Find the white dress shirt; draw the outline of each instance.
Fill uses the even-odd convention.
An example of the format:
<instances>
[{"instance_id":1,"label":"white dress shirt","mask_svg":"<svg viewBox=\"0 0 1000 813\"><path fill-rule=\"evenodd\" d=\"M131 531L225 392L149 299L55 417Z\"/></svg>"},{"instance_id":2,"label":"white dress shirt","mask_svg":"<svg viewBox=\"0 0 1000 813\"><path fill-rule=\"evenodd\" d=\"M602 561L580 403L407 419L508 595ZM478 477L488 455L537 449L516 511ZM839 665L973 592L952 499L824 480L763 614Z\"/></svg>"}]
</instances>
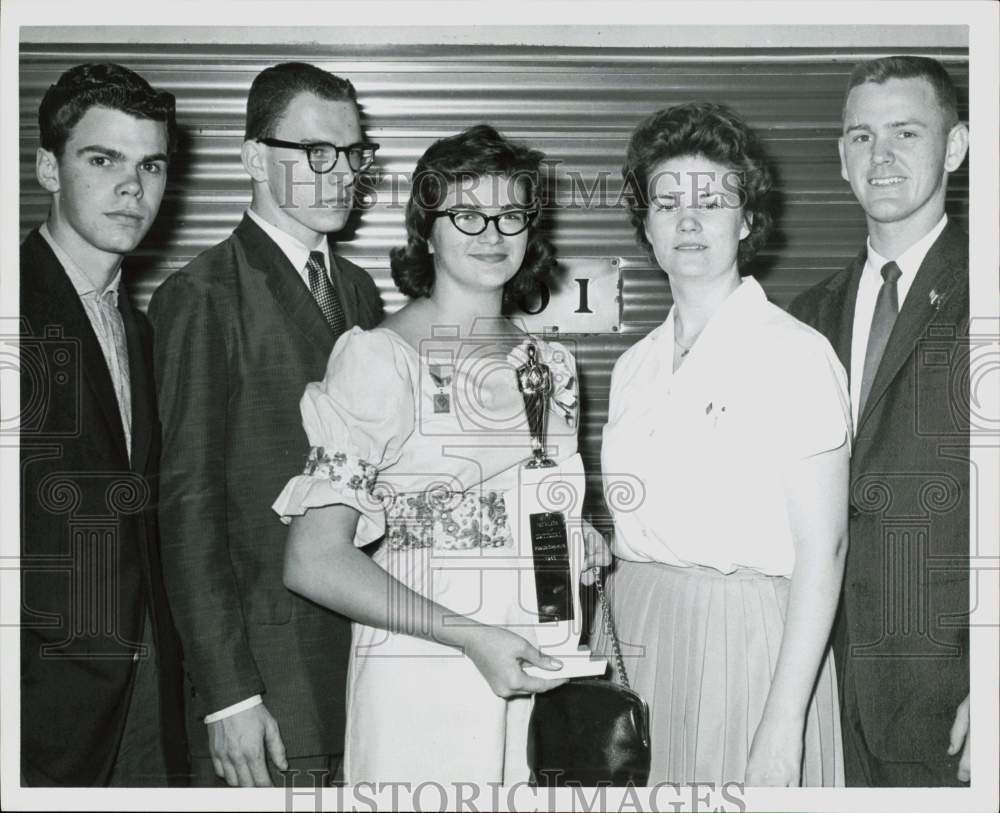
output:
<instances>
[{"instance_id":1,"label":"white dress shirt","mask_svg":"<svg viewBox=\"0 0 1000 813\"><path fill-rule=\"evenodd\" d=\"M101 348L110 375L118 406L128 454L131 458L132 428L132 411L128 351L123 318L118 308L119 287L122 273L120 264L115 274L103 291L98 292L89 277L62 248L44 223L38 231L53 251L67 275L80 299Z\"/></svg>"},{"instance_id":2,"label":"white dress shirt","mask_svg":"<svg viewBox=\"0 0 1000 813\"><path fill-rule=\"evenodd\" d=\"M674 308L663 324L626 352L616 363L612 379L608 421L603 433L602 464L607 501L615 521L615 555L626 560L660 562L676 566L705 565L727 574L744 567L769 575L791 576L795 561L794 540L787 513L784 477L796 461L850 443L850 411L845 372L826 338L766 300L762 287L750 276L730 294L697 339L682 365L674 372Z\"/></svg>"},{"instance_id":3,"label":"white dress shirt","mask_svg":"<svg viewBox=\"0 0 1000 813\"><path fill-rule=\"evenodd\" d=\"M273 240L297 271L308 289L309 287L309 277L307 263L311 252L318 251L323 254L326 271L332 282L332 265L330 260L328 240L325 235L321 236L319 242L311 248L305 245L298 240L262 218L250 208L245 212L252 221L256 224Z\"/></svg>"},{"instance_id":4,"label":"white dress shirt","mask_svg":"<svg viewBox=\"0 0 1000 813\"><path fill-rule=\"evenodd\" d=\"M852 418L855 431L858 424L861 387L867 347L877 296L883 282L881 268L893 258L884 258L874 250L869 236L867 244L867 260L861 276L855 307L852 333L850 389ZM901 311L907 294L928 251L946 226L948 216L944 215L934 228L895 259L901 273L897 282L898 302Z\"/></svg>"}]
</instances>

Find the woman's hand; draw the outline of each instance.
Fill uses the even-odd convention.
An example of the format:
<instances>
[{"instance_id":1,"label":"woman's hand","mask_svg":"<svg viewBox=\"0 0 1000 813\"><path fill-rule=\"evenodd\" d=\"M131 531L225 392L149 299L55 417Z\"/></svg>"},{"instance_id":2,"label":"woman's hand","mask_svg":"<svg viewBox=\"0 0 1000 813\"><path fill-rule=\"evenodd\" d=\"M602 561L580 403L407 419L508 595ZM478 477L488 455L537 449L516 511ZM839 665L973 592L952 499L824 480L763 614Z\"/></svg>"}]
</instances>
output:
<instances>
[{"instance_id":1,"label":"woman's hand","mask_svg":"<svg viewBox=\"0 0 1000 813\"><path fill-rule=\"evenodd\" d=\"M803 755L804 721L798 719L769 717L766 713L755 733L749 755L745 778L746 787L776 786L781 787L798 787L801 783L801 766Z\"/></svg>"},{"instance_id":2,"label":"woman's hand","mask_svg":"<svg viewBox=\"0 0 1000 813\"><path fill-rule=\"evenodd\" d=\"M599 572L596 568L609 566L613 560L612 554L606 539L589 521L582 519L581 524L585 551L581 581L585 585L592 585L598 577Z\"/></svg>"},{"instance_id":3,"label":"woman's hand","mask_svg":"<svg viewBox=\"0 0 1000 813\"><path fill-rule=\"evenodd\" d=\"M464 647L466 653L486 680L495 694L504 698L533 693L548 691L565 683L566 679L543 679L532 677L523 671L521 663L557 671L562 665L560 661L543 654L522 637L499 627L480 625L470 632Z\"/></svg>"}]
</instances>

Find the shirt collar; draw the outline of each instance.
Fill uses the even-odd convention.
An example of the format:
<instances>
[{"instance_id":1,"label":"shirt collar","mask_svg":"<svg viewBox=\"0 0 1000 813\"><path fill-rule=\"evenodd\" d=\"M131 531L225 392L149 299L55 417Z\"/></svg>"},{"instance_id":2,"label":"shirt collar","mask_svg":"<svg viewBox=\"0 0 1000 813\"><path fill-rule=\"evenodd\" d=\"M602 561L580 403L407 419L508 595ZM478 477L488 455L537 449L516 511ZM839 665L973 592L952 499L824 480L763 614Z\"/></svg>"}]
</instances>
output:
<instances>
[{"instance_id":1,"label":"shirt collar","mask_svg":"<svg viewBox=\"0 0 1000 813\"><path fill-rule=\"evenodd\" d=\"M119 288L122 272L121 262L120 261L116 272L103 291L98 293L93 283L84 271L76 264L72 258L58 243L44 222L39 229L40 234L50 247L66 273L79 297L93 295L98 299L102 299L110 293L113 304L117 305Z\"/></svg>"},{"instance_id":2,"label":"shirt collar","mask_svg":"<svg viewBox=\"0 0 1000 813\"><path fill-rule=\"evenodd\" d=\"M901 276L911 281L915 276L928 252L947 224L947 215L945 214L927 234L904 251L895 261L901 272ZM874 250L869 236L867 243L868 264L876 271L880 273L882 268L890 259L884 257Z\"/></svg>"},{"instance_id":3,"label":"shirt collar","mask_svg":"<svg viewBox=\"0 0 1000 813\"><path fill-rule=\"evenodd\" d=\"M692 346L690 355L685 364L689 364L692 358L710 353L717 340L727 344L732 341L733 332L741 325L749 324L759 319L763 312L761 307L767 305L766 295L760 283L751 275L742 278L739 286L730 293L710 320ZM671 308L666 321L651 334L651 341L663 341L665 345L664 350L672 356L674 345L674 307Z\"/></svg>"},{"instance_id":4,"label":"shirt collar","mask_svg":"<svg viewBox=\"0 0 1000 813\"><path fill-rule=\"evenodd\" d=\"M308 247L292 236L265 220L253 210L248 208L246 213L254 223L258 225L273 241L287 258L295 269L300 273L306 266L310 253L314 251L319 251L323 254L326 267L329 273L330 265L328 242L325 236L321 237L318 244L312 247Z\"/></svg>"}]
</instances>

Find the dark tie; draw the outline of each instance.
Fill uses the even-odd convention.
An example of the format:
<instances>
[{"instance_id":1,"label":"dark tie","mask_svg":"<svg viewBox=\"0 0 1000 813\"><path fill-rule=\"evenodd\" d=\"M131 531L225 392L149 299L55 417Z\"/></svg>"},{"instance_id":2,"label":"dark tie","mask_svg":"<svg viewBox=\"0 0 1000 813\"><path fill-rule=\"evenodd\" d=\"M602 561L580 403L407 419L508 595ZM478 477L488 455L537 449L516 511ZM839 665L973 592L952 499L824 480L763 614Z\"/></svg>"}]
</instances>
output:
<instances>
[{"instance_id":1,"label":"dark tie","mask_svg":"<svg viewBox=\"0 0 1000 813\"><path fill-rule=\"evenodd\" d=\"M326 273L324 257L323 253L318 251L312 251L307 262L310 289L332 330L335 339L343 333L346 327L346 318L338 296Z\"/></svg>"},{"instance_id":2,"label":"dark tie","mask_svg":"<svg viewBox=\"0 0 1000 813\"><path fill-rule=\"evenodd\" d=\"M891 261L882 266L881 273L884 281L877 295L865 356L859 404L859 415L862 413L878 368L898 314L899 310L897 284L901 271L895 262Z\"/></svg>"}]
</instances>

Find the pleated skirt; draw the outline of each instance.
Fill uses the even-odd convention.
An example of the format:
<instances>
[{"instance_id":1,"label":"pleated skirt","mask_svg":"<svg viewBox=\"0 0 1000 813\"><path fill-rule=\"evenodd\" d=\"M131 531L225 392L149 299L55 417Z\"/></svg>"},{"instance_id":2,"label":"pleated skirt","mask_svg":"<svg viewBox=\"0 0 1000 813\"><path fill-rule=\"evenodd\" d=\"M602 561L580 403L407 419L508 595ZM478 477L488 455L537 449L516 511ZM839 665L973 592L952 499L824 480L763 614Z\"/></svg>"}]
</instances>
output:
<instances>
[{"instance_id":1,"label":"pleated skirt","mask_svg":"<svg viewBox=\"0 0 1000 813\"><path fill-rule=\"evenodd\" d=\"M790 579L743 570L727 575L705 567L680 568L661 564L618 560L606 584L630 685L646 700L650 709L652 759L649 783L744 782L749 750L764 708L779 653L790 589ZM832 657L828 651L821 667L807 715L802 772L802 786L843 786L844 780L842 740L836 678ZM612 654L600 610L596 615L590 646L598 653Z\"/></svg>"}]
</instances>

